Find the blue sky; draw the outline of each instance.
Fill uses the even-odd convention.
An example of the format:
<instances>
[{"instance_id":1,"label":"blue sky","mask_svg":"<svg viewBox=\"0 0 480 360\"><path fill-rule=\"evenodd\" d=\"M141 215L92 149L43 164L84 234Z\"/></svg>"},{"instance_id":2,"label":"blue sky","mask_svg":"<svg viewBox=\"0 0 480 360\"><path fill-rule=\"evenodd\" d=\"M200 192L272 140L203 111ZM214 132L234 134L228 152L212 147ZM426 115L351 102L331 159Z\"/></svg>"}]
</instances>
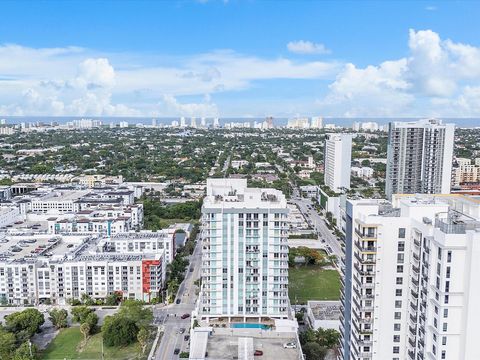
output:
<instances>
[{"instance_id":1,"label":"blue sky","mask_svg":"<svg viewBox=\"0 0 480 360\"><path fill-rule=\"evenodd\" d=\"M480 44L478 18L480 3L448 1L353 1L229 1L81 1L5 1L0 3L2 18L0 25L0 115L235 116L287 116L312 115L337 116L480 116Z\"/></svg>"}]
</instances>

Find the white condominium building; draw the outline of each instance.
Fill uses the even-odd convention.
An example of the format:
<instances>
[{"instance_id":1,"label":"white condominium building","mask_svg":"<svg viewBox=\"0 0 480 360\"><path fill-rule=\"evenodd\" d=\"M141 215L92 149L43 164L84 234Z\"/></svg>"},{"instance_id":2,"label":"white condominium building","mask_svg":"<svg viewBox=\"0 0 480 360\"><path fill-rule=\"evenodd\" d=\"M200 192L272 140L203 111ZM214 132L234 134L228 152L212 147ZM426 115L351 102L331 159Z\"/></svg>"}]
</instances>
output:
<instances>
[{"instance_id":1,"label":"white condominium building","mask_svg":"<svg viewBox=\"0 0 480 360\"><path fill-rule=\"evenodd\" d=\"M248 318L288 318L289 311L288 290L287 202L282 192L274 189L247 188L247 181L243 179L207 179L207 195L204 201L202 211L203 232L202 237L203 248L202 257L202 287L200 296L198 313L201 318L208 321L212 318L224 317L231 321L244 321Z\"/></svg>"},{"instance_id":2,"label":"white condominium building","mask_svg":"<svg viewBox=\"0 0 480 360\"><path fill-rule=\"evenodd\" d=\"M388 140L386 178L386 195L390 199L393 194L414 194L418 193L431 194L450 194L454 136L454 124L444 124L438 119L426 119L413 122L390 122Z\"/></svg>"},{"instance_id":3,"label":"white condominium building","mask_svg":"<svg viewBox=\"0 0 480 360\"><path fill-rule=\"evenodd\" d=\"M342 297L344 311L341 327L342 339L341 358L347 360L436 360L446 359L465 360L480 359L480 348L478 344L478 325L480 321L480 283L476 277L480 272L480 199L458 195L395 195L391 204L382 200L352 200L347 202L346 215L345 279Z\"/></svg>"},{"instance_id":4,"label":"white condominium building","mask_svg":"<svg viewBox=\"0 0 480 360\"><path fill-rule=\"evenodd\" d=\"M106 238L96 235L61 235L25 233L11 234L0 233L0 304L9 304L20 305L44 303L48 301L54 304L65 305L69 299L80 299L83 293L95 299L102 299L113 293L119 293L125 298L149 301L152 297L158 297L165 283L166 268L165 249L158 246L146 247L144 233L135 237L134 233L119 235L113 238ZM115 246L115 242L122 243L121 238L128 238L134 247Z\"/></svg>"},{"instance_id":5,"label":"white condominium building","mask_svg":"<svg viewBox=\"0 0 480 360\"><path fill-rule=\"evenodd\" d=\"M325 184L333 191L340 192L342 188L350 189L351 163L352 135L348 134L333 133L331 134L326 134L324 154L324 176Z\"/></svg>"}]
</instances>

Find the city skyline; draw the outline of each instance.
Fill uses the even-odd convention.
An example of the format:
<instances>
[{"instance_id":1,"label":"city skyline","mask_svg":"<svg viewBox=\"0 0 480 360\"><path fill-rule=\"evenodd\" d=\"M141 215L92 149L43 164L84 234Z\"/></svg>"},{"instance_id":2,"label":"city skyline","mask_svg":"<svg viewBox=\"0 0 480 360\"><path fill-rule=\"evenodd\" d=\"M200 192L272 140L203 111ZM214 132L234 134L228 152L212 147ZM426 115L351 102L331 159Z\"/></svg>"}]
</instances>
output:
<instances>
[{"instance_id":1,"label":"city skyline","mask_svg":"<svg viewBox=\"0 0 480 360\"><path fill-rule=\"evenodd\" d=\"M0 26L0 96L0 116L16 115L103 116L195 116L290 117L298 115L345 117L429 117L480 117L480 88L474 84L480 79L480 46L472 31L477 3L393 2L386 4L371 2L285 2L279 3L230 1L166 2L83 3L78 2L29 4L28 10L11 1L1 4L3 14L11 14Z\"/></svg>"}]
</instances>

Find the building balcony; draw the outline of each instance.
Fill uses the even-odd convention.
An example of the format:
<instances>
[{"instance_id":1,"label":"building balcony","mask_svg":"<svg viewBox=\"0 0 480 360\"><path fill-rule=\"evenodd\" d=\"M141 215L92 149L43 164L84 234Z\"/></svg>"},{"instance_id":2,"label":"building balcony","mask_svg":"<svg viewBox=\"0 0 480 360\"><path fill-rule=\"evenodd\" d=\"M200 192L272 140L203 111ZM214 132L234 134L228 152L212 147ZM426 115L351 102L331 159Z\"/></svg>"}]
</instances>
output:
<instances>
[{"instance_id":1,"label":"building balcony","mask_svg":"<svg viewBox=\"0 0 480 360\"><path fill-rule=\"evenodd\" d=\"M367 270L362 270L360 266L356 263L355 263L354 267L358 274L362 276L374 276L375 274L375 273L372 269L371 271Z\"/></svg>"},{"instance_id":2,"label":"building balcony","mask_svg":"<svg viewBox=\"0 0 480 360\"><path fill-rule=\"evenodd\" d=\"M357 241L356 240L355 244L357 248L358 249L363 253L376 253L377 249L377 247L372 245L362 244L361 242Z\"/></svg>"},{"instance_id":3,"label":"building balcony","mask_svg":"<svg viewBox=\"0 0 480 360\"><path fill-rule=\"evenodd\" d=\"M361 257L356 251L355 254L355 258L362 264L375 264L376 262L375 258L369 257Z\"/></svg>"},{"instance_id":4,"label":"building balcony","mask_svg":"<svg viewBox=\"0 0 480 360\"><path fill-rule=\"evenodd\" d=\"M363 233L357 228L355 228L355 232L361 239L370 240L376 240L377 238L376 234L374 233Z\"/></svg>"}]
</instances>

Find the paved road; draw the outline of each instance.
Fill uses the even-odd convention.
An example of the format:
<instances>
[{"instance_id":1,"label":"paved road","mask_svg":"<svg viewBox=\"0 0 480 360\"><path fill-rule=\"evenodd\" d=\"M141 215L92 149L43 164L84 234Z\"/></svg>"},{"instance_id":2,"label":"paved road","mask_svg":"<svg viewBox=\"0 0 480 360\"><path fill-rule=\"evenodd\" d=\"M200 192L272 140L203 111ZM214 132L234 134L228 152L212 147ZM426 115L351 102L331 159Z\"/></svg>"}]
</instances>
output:
<instances>
[{"instance_id":1,"label":"paved road","mask_svg":"<svg viewBox=\"0 0 480 360\"><path fill-rule=\"evenodd\" d=\"M190 258L190 263L185 280L181 284L177 295L177 299L181 299L181 303L168 305L163 307L159 306L154 309L154 316L164 327L164 331L163 336L154 357L155 360L164 360L179 359L178 355L174 355L174 350L178 348L181 351L187 351L188 341L184 341L184 336L188 334L191 322L191 318L181 319L182 314L190 314L194 310L197 297L194 291L198 288L193 283L200 277L201 265L201 241L198 239L194 252ZM180 328L186 329L184 334L179 333ZM193 272L188 271L193 268Z\"/></svg>"},{"instance_id":2,"label":"paved road","mask_svg":"<svg viewBox=\"0 0 480 360\"><path fill-rule=\"evenodd\" d=\"M339 260L343 256L343 252L339 240L332 232L327 226L324 219L319 215L317 211L308 209L307 206L312 204L311 200L306 198L298 197L298 192L294 190L294 197L291 198L290 201L298 206L299 210L303 213L306 218L311 220L315 230L319 235L321 239L325 240L325 244L329 245L332 250L332 254L336 255Z\"/></svg>"}]
</instances>

